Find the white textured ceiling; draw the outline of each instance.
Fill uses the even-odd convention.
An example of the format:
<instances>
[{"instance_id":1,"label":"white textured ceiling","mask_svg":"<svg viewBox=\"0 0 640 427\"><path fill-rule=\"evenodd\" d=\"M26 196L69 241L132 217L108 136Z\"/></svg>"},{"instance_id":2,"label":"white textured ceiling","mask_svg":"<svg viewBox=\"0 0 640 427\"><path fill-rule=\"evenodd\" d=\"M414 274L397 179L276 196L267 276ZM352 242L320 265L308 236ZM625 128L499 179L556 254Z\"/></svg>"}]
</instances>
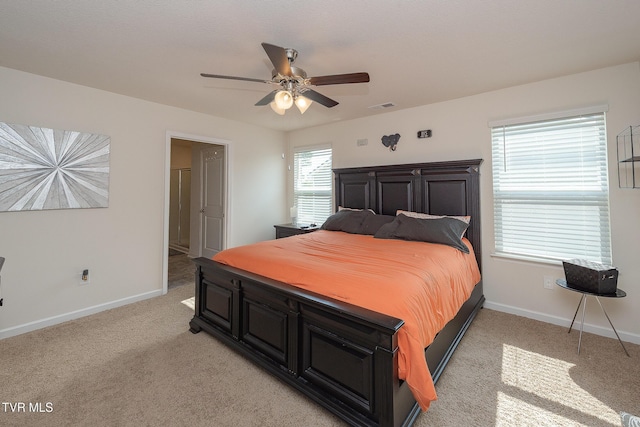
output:
<instances>
[{"instance_id":1,"label":"white textured ceiling","mask_svg":"<svg viewBox=\"0 0 640 427\"><path fill-rule=\"evenodd\" d=\"M569 74L640 60L640 0L319 0L313 1L291 0L0 0L0 65L121 94L281 130L291 130L437 102ZM296 64L312 76L367 71L371 77L370 83L316 87L317 91L341 103L330 110L315 103L303 116L294 108L279 117L268 107L253 106L273 88L267 84L201 78L200 72L256 78L269 80L272 67L262 47L261 41L300 51ZM389 102L397 106L381 111L367 107Z\"/></svg>"}]
</instances>

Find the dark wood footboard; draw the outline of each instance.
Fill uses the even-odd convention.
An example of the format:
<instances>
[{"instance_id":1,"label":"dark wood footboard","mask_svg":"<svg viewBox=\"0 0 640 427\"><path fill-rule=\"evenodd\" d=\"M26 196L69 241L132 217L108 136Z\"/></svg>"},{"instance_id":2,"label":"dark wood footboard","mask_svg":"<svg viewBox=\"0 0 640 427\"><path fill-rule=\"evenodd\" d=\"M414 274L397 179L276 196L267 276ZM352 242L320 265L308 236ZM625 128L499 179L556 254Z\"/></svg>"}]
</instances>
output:
<instances>
[{"instance_id":1,"label":"dark wood footboard","mask_svg":"<svg viewBox=\"0 0 640 427\"><path fill-rule=\"evenodd\" d=\"M365 426L396 426L411 425L419 413L419 408L406 384L398 379L397 344L396 333L403 324L401 320L332 299L203 258L194 260L197 266L196 282L195 314L189 325L193 333L203 330L221 340L276 376L308 396L352 425ZM435 379L439 376L454 349L483 301L481 283L474 294L451 323L451 331L445 328L425 353Z\"/></svg>"}]
</instances>

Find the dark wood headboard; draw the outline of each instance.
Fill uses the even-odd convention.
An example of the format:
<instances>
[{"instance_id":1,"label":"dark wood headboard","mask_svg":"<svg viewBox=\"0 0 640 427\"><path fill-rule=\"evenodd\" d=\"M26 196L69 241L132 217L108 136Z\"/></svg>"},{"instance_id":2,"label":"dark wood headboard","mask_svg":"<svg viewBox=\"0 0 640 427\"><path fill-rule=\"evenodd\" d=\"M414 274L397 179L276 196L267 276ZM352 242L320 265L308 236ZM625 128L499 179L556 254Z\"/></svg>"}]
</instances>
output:
<instances>
[{"instance_id":1,"label":"dark wood headboard","mask_svg":"<svg viewBox=\"0 0 640 427\"><path fill-rule=\"evenodd\" d=\"M479 170L482 159L453 161L334 169L336 197L336 206L374 210L377 214L395 215L398 209L438 215L471 215L471 222L466 235L473 246L479 267L482 268L481 259Z\"/></svg>"}]
</instances>

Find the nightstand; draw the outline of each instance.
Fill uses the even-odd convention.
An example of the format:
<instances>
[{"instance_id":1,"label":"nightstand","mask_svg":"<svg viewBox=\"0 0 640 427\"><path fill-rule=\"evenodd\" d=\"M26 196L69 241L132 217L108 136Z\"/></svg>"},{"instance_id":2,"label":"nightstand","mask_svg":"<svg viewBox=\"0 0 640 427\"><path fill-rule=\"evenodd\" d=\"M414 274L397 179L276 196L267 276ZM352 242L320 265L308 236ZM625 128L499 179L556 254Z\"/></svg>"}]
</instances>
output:
<instances>
[{"instance_id":1,"label":"nightstand","mask_svg":"<svg viewBox=\"0 0 640 427\"><path fill-rule=\"evenodd\" d=\"M319 228L318 226L312 227L299 225L295 225L290 223L286 224L274 225L276 232L276 239L287 237L300 234L304 234L318 230Z\"/></svg>"}]
</instances>

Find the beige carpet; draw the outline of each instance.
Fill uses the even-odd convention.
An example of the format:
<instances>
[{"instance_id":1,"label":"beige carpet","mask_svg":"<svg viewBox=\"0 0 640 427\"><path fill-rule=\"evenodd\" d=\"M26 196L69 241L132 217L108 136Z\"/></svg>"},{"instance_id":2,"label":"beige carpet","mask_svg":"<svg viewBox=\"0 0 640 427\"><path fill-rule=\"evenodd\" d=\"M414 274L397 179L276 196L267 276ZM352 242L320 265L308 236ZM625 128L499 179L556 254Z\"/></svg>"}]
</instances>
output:
<instances>
[{"instance_id":1,"label":"beige carpet","mask_svg":"<svg viewBox=\"0 0 640 427\"><path fill-rule=\"evenodd\" d=\"M192 286L178 286L167 295L34 332L0 341L0 425L21 426L297 426L336 426L344 424L334 416L226 348L204 332L194 335L187 330L192 311L187 305L193 294ZM640 414L640 346L626 344L632 358L627 358L617 340L584 334L580 357L576 353L578 335L563 328L485 309L473 324L437 385L439 397L428 412L419 416L415 426L620 426L619 410Z\"/></svg>"}]
</instances>

